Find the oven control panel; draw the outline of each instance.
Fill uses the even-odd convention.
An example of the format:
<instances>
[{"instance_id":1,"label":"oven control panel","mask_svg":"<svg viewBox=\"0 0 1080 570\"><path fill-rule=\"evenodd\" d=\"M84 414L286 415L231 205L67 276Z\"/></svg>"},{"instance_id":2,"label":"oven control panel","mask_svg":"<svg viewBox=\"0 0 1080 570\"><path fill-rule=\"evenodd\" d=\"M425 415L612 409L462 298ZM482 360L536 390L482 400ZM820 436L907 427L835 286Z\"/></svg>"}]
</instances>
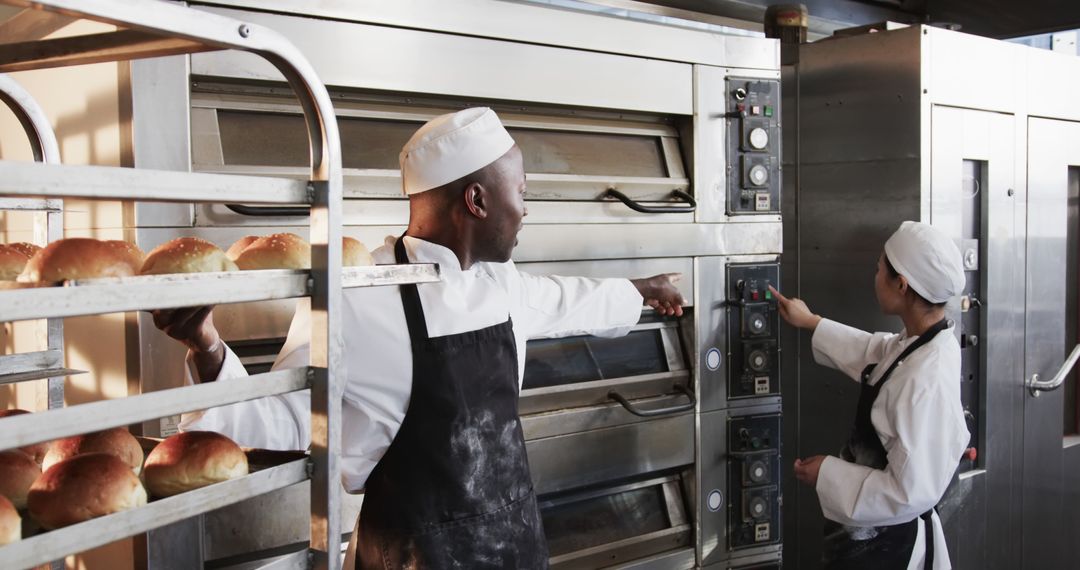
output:
<instances>
[{"instance_id":1,"label":"oven control panel","mask_svg":"<svg viewBox=\"0 0 1080 570\"><path fill-rule=\"evenodd\" d=\"M736 399L775 395L779 394L779 349L778 345L779 315L776 302L769 290L769 285L777 287L779 283L779 264L730 264L727 271L728 294L727 298L728 314L728 360L729 364L728 399Z\"/></svg>"},{"instance_id":2,"label":"oven control panel","mask_svg":"<svg viewBox=\"0 0 1080 570\"><path fill-rule=\"evenodd\" d=\"M781 425L779 413L731 417L729 421L728 432L729 459L728 466L729 498L729 545L731 549L737 549L779 543L781 531L780 524L781 499L780 486L780 441Z\"/></svg>"},{"instance_id":3,"label":"oven control panel","mask_svg":"<svg viewBox=\"0 0 1080 570\"><path fill-rule=\"evenodd\" d=\"M780 125L779 118L780 86L778 81L773 80L728 78L727 83L727 115L729 119L727 129L728 201L727 214L757 214L780 213Z\"/></svg>"}]
</instances>

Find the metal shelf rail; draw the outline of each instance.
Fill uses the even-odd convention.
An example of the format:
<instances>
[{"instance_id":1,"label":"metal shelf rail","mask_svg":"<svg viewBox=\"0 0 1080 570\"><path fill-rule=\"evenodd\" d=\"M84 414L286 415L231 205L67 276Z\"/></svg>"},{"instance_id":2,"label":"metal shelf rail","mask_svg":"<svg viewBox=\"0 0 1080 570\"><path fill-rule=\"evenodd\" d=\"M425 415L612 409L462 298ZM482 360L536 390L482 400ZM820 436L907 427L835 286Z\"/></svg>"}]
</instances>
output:
<instances>
[{"instance_id":1,"label":"metal shelf rail","mask_svg":"<svg viewBox=\"0 0 1080 570\"><path fill-rule=\"evenodd\" d=\"M156 0L0 0L4 4L47 12L58 18L86 19L116 25L118 31L51 40L24 39L5 44L0 56L0 72L136 59L227 49L243 50L264 57L283 74L300 101L309 137L311 162L310 180L158 171L91 166L81 167L0 162L0 205L18 209L50 207L50 240L61 237L59 197L189 202L235 202L310 206L312 271L267 271L139 277L71 282L62 287L16 287L0 290L0 321L45 318L58 323L67 316L308 296L312 299L310 367L259 374L243 380L186 387L7 418L0 433L0 450L179 413L306 389L311 389L311 457L255 472L243 478L153 502L148 505L57 530L0 547L0 566L13 569L37 565L310 479L311 484L311 540L307 556L289 558L291 568L339 569L342 529L339 509L341 490L338 466L343 365L340 307L343 288L438 281L437 266L388 266L341 269L341 228L342 174L338 128L329 95L308 61L288 40L270 29ZM49 351L0 359L0 372L27 374L62 365L62 353L50 330ZM31 101L15 100L13 107L36 109ZM56 150L54 137L51 150L39 149L43 159Z\"/></svg>"},{"instance_id":2,"label":"metal shelf rail","mask_svg":"<svg viewBox=\"0 0 1080 570\"><path fill-rule=\"evenodd\" d=\"M62 408L64 400L64 376L80 372L63 367L63 319L51 318L47 321L46 349L35 352L0 356L0 384L34 380L47 379L47 403L49 409ZM11 110L21 124L30 144L32 153L38 165L57 167L61 162L57 139L46 114L29 93L22 86L7 75L0 74L0 98ZM18 198L0 198L0 209L34 211L44 213L44 225L37 218L34 225L34 238L37 243L55 241L63 237L63 201L55 198L32 199Z\"/></svg>"}]
</instances>

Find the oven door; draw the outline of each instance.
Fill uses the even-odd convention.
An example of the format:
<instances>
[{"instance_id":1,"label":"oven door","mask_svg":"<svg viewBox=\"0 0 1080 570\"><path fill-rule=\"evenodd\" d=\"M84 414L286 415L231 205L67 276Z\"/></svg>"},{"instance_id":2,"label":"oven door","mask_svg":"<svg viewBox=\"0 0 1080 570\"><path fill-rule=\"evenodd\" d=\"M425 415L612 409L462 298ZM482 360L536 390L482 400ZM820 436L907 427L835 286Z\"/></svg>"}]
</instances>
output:
<instances>
[{"instance_id":1,"label":"oven door","mask_svg":"<svg viewBox=\"0 0 1080 570\"><path fill-rule=\"evenodd\" d=\"M599 489L545 498L539 502L549 547L551 568L597 568L632 564L643 559L664 559L663 568L693 567L694 561L692 542L692 525L687 514L681 490L683 483L680 475L668 475Z\"/></svg>"},{"instance_id":2,"label":"oven door","mask_svg":"<svg viewBox=\"0 0 1080 570\"><path fill-rule=\"evenodd\" d=\"M684 164L678 126L687 120L679 117L580 110L569 112L530 108L527 103L504 106L493 105L523 153L528 189L529 223L692 223L694 219L693 192ZM294 101L282 97L286 88L243 86L204 78L194 83L191 102L192 166L195 171L306 178L309 159L301 109ZM335 107L342 140L345 203L343 215L345 224L404 226L408 220L408 202L402 193L397 153L417 128L433 117L477 103L426 98L334 93ZM254 207L243 214L219 205L195 205L196 226L295 225L301 218Z\"/></svg>"}]
</instances>

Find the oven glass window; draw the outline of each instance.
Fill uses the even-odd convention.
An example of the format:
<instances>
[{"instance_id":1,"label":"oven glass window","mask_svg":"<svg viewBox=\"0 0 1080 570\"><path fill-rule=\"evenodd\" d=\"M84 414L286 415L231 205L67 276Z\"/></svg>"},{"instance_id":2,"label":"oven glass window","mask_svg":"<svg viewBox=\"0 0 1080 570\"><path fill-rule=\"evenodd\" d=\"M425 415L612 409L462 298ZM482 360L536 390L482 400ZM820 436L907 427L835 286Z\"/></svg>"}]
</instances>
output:
<instances>
[{"instance_id":1,"label":"oven glass window","mask_svg":"<svg viewBox=\"0 0 1080 570\"><path fill-rule=\"evenodd\" d=\"M666 372L669 370L660 331L650 330L635 331L623 337L612 339L586 336L528 341L527 347L523 389L547 387L599 380Z\"/></svg>"},{"instance_id":2,"label":"oven glass window","mask_svg":"<svg viewBox=\"0 0 1080 570\"><path fill-rule=\"evenodd\" d=\"M663 530L670 527L661 484L639 489L577 501L553 505L541 503L541 513L551 555L555 556Z\"/></svg>"},{"instance_id":3,"label":"oven glass window","mask_svg":"<svg viewBox=\"0 0 1080 570\"><path fill-rule=\"evenodd\" d=\"M541 174L596 175L654 177L667 177L664 155L658 137L599 133L510 128L510 132L522 151L525 172ZM227 110L217 110L218 126L224 163L228 165L261 166L308 166L309 150L306 127L301 115ZM403 146L422 123L351 117L338 117L342 149L342 159L344 168L397 170L399 166L398 155Z\"/></svg>"},{"instance_id":4,"label":"oven glass window","mask_svg":"<svg viewBox=\"0 0 1080 570\"><path fill-rule=\"evenodd\" d=\"M218 119L224 163L230 165L261 166L309 166L309 150L307 133L303 118L297 115L218 110ZM397 170L399 166L398 153L421 123L341 117L338 121L342 147L342 162L344 168Z\"/></svg>"}]
</instances>

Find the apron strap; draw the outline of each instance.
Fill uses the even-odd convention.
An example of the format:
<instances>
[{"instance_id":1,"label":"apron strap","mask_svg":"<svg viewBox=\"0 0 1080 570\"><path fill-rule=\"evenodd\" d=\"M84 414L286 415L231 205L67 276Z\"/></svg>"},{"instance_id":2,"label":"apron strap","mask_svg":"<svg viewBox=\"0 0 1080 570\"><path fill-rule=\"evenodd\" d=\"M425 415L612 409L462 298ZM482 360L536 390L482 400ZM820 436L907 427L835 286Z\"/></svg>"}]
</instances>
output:
<instances>
[{"instance_id":1,"label":"apron strap","mask_svg":"<svg viewBox=\"0 0 1080 570\"><path fill-rule=\"evenodd\" d=\"M917 349L928 343L940 333L948 328L948 320L943 318L928 329L921 335L898 356L890 365L886 370L876 385L879 389L889 378L897 366ZM863 383L868 382L869 376L876 365L870 365L863 371Z\"/></svg>"},{"instance_id":2,"label":"apron strap","mask_svg":"<svg viewBox=\"0 0 1080 570\"><path fill-rule=\"evenodd\" d=\"M932 518L934 511L933 508L919 516L924 521L925 531L925 558L923 568L926 570L933 570L934 562L935 536L933 530L933 522Z\"/></svg>"},{"instance_id":3,"label":"apron strap","mask_svg":"<svg viewBox=\"0 0 1080 570\"><path fill-rule=\"evenodd\" d=\"M417 342L429 339L426 321L420 300L416 284L407 284L399 286L409 332L414 346ZM394 246L396 262L400 264L410 264L403 242L404 234L399 237Z\"/></svg>"}]
</instances>

